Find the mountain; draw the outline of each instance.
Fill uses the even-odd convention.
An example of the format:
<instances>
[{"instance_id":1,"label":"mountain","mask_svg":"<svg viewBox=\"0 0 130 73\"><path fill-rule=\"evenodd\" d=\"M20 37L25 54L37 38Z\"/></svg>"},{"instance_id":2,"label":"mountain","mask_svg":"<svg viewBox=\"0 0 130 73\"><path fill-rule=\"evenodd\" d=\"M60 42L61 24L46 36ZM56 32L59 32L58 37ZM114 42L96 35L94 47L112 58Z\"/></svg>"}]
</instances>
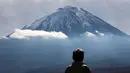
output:
<instances>
[{"instance_id":1,"label":"mountain","mask_svg":"<svg viewBox=\"0 0 130 73\"><path fill-rule=\"evenodd\" d=\"M98 17L90 13L82 8L80 8L69 6L64 6L66 7L57 9L57 11L47 16L37 20L30 25L27 25L23 27L23 30L28 29L34 30L38 30L51 31L62 32L67 35L70 36L80 36L80 35L85 33L86 32L93 33L91 34L98 35L102 35L100 34L107 35L116 35L123 36L128 35L118 29L114 27Z\"/></svg>"}]
</instances>

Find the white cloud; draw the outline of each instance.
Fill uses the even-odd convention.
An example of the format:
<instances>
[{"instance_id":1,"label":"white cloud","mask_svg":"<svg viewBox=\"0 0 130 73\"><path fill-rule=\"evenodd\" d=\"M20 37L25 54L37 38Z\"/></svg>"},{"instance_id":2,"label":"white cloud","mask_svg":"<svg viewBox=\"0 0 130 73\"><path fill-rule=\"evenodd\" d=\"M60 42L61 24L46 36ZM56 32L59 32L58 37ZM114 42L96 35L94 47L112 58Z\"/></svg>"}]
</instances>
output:
<instances>
[{"instance_id":1,"label":"white cloud","mask_svg":"<svg viewBox=\"0 0 130 73\"><path fill-rule=\"evenodd\" d=\"M58 39L65 39L68 37L66 35L61 32L48 32L44 31L32 30L24 30L16 29L14 33L10 35L10 38L21 39L29 39L31 37L42 37L44 39L55 39L53 38Z\"/></svg>"},{"instance_id":2,"label":"white cloud","mask_svg":"<svg viewBox=\"0 0 130 73\"><path fill-rule=\"evenodd\" d=\"M84 35L88 37L90 37L95 38L96 36L96 35L90 32L86 32Z\"/></svg>"},{"instance_id":3,"label":"white cloud","mask_svg":"<svg viewBox=\"0 0 130 73\"><path fill-rule=\"evenodd\" d=\"M49 32L41 30L25 30L15 29L14 34L13 32L10 36L10 38L19 39L27 39L36 38L49 39L68 39L68 36L61 32ZM87 32L83 34L80 36L87 38L94 38L98 37L94 34L90 32ZM3 37L6 38L8 37Z\"/></svg>"}]
</instances>

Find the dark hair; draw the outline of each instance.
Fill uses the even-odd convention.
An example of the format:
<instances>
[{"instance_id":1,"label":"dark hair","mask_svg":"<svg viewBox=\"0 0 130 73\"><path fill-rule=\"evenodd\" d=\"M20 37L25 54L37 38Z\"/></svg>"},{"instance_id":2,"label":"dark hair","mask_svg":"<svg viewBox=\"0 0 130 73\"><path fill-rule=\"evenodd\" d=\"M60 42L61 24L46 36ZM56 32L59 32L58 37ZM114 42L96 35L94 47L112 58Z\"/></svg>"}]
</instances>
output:
<instances>
[{"instance_id":1,"label":"dark hair","mask_svg":"<svg viewBox=\"0 0 130 73\"><path fill-rule=\"evenodd\" d=\"M82 62L84 58L84 53L82 49L78 48L77 49L73 51L73 60L76 62Z\"/></svg>"}]
</instances>

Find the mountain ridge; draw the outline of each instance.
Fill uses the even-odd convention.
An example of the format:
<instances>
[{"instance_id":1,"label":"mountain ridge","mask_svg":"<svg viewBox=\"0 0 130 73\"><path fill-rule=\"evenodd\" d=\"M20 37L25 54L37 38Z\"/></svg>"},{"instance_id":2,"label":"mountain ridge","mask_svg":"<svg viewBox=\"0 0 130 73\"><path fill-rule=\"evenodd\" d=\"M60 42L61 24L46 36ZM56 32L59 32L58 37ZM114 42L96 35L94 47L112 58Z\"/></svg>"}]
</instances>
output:
<instances>
[{"instance_id":1,"label":"mountain ridge","mask_svg":"<svg viewBox=\"0 0 130 73\"><path fill-rule=\"evenodd\" d=\"M126 34L120 30L115 27L114 27L108 23L96 16L90 13L82 8L79 8L70 6L66 6L63 8L58 8L57 11L47 16L37 20L30 25L27 25L22 28L23 30L27 29L34 30L40 30L49 31L62 32L68 36L79 36L85 33L85 32L89 32L96 35L101 35L98 33L103 33L105 35L110 35L108 34L112 35L127 36L127 34Z\"/></svg>"}]
</instances>

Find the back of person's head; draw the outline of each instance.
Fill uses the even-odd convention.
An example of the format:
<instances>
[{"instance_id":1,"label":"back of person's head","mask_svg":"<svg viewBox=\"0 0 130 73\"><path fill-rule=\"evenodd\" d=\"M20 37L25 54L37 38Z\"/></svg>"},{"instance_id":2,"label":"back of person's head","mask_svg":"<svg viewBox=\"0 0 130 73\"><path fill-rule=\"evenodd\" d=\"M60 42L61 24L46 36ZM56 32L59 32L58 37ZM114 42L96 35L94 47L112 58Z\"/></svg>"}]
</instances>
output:
<instances>
[{"instance_id":1,"label":"back of person's head","mask_svg":"<svg viewBox=\"0 0 130 73\"><path fill-rule=\"evenodd\" d=\"M76 62L82 62L84 58L84 52L81 48L77 48L77 49L73 51L73 60Z\"/></svg>"}]
</instances>

